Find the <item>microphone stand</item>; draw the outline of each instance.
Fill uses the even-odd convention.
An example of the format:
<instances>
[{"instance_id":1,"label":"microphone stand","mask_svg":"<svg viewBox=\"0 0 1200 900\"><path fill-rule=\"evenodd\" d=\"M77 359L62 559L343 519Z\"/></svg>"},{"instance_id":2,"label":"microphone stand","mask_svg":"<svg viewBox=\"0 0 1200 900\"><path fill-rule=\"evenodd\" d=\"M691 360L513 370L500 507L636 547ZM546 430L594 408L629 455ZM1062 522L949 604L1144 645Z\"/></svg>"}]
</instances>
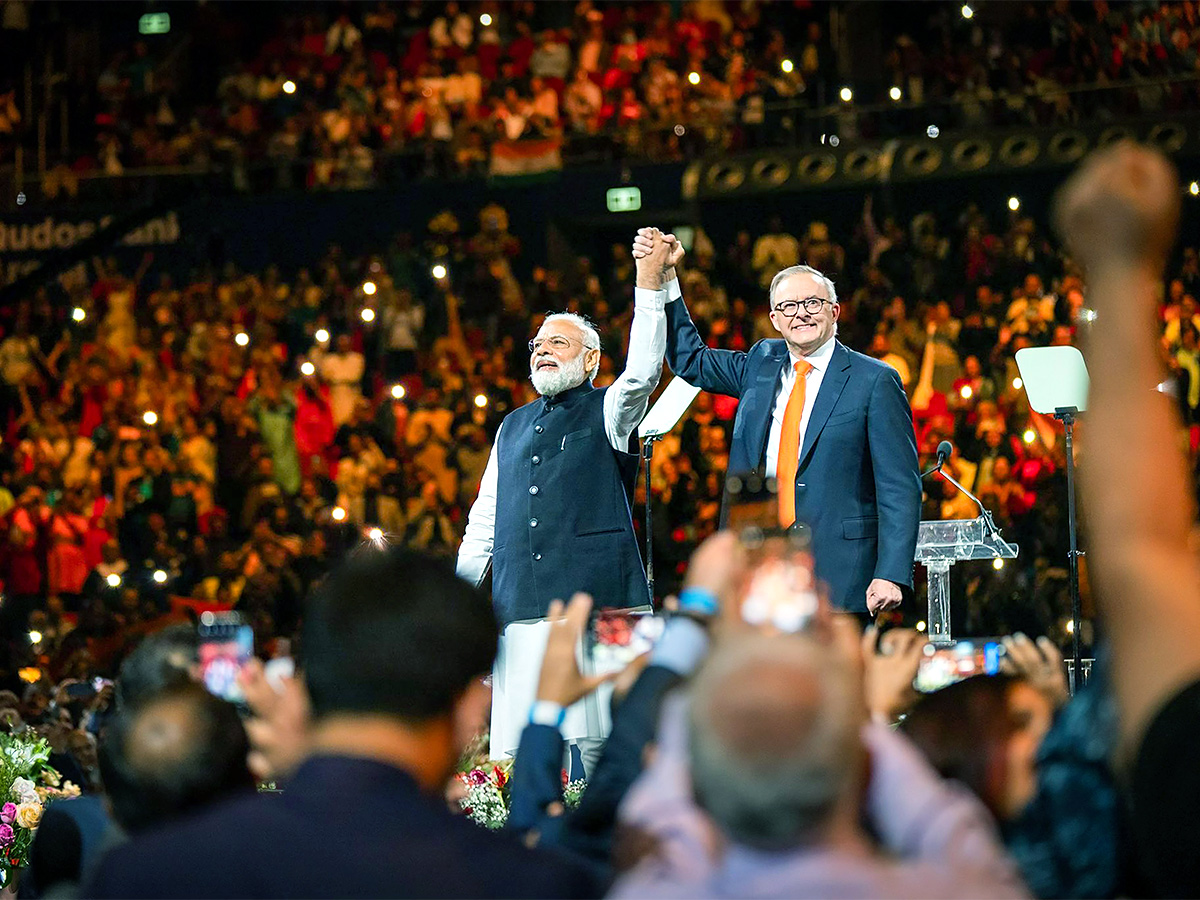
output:
<instances>
[{"instance_id":1,"label":"microphone stand","mask_svg":"<svg viewBox=\"0 0 1200 900\"><path fill-rule=\"evenodd\" d=\"M646 582L650 606L654 608L654 579L652 505L651 476L650 467L654 444L662 438L662 434L651 434L643 438L642 451L642 458L644 465L645 506Z\"/></svg>"},{"instance_id":2,"label":"microphone stand","mask_svg":"<svg viewBox=\"0 0 1200 900\"><path fill-rule=\"evenodd\" d=\"M943 468L944 463L937 465L934 470L953 485L975 503L980 512L980 516L984 521L989 534L993 539L1002 540L1000 530L994 521L993 515L972 492L967 489Z\"/></svg>"}]
</instances>

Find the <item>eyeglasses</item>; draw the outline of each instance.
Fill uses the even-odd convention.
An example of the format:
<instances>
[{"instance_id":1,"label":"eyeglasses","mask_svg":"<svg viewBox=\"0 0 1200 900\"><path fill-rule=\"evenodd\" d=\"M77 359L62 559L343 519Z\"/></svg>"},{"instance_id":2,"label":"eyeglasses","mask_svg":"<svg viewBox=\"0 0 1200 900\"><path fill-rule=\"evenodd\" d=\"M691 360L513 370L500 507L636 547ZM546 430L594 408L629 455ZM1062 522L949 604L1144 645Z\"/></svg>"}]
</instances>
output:
<instances>
[{"instance_id":1,"label":"eyeglasses","mask_svg":"<svg viewBox=\"0 0 1200 900\"><path fill-rule=\"evenodd\" d=\"M826 303L833 305L833 301L817 297L808 297L801 301L784 301L773 307L773 311L785 317L791 318L798 314L801 307L810 315L816 315Z\"/></svg>"},{"instance_id":2,"label":"eyeglasses","mask_svg":"<svg viewBox=\"0 0 1200 900\"><path fill-rule=\"evenodd\" d=\"M551 350L560 351L568 349L571 343L583 343L575 339L571 339L560 335L556 335L545 338L533 339L528 342L528 346L531 353L537 353L543 345L548 345Z\"/></svg>"}]
</instances>

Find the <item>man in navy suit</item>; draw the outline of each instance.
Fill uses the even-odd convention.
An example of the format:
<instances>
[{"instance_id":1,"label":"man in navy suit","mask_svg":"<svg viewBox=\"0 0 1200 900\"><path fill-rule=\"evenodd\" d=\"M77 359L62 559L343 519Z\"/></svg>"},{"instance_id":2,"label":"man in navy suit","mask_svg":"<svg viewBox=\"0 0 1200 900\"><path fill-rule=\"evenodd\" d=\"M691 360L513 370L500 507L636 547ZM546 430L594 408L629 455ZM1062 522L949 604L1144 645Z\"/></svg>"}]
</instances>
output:
<instances>
[{"instance_id":1,"label":"man in navy suit","mask_svg":"<svg viewBox=\"0 0 1200 900\"><path fill-rule=\"evenodd\" d=\"M277 795L251 795L212 807L177 824L140 836L107 854L82 896L90 897L597 897L604 891L592 869L548 851L529 849L513 837L490 832L449 811L441 793L464 746L485 720L490 698L482 679L491 668L497 644L497 628L488 599L439 562L405 549L365 550L328 577L306 612L303 635L304 679L311 704L310 755Z\"/></svg>"},{"instance_id":2,"label":"man in navy suit","mask_svg":"<svg viewBox=\"0 0 1200 900\"><path fill-rule=\"evenodd\" d=\"M835 339L839 307L833 282L809 266L791 266L777 273L770 286L770 319L781 338L758 341L746 352L707 348L688 313L673 270L664 274L667 296L667 361L673 372L698 388L739 398L729 458L729 474L781 477L780 505L785 527L799 521L811 528L817 575L829 585L835 608L874 615L901 604L903 587L910 590L921 501L921 484L911 410L895 369L847 348ZM634 244L635 256L647 254L653 246L653 236L639 232Z\"/></svg>"}]
</instances>

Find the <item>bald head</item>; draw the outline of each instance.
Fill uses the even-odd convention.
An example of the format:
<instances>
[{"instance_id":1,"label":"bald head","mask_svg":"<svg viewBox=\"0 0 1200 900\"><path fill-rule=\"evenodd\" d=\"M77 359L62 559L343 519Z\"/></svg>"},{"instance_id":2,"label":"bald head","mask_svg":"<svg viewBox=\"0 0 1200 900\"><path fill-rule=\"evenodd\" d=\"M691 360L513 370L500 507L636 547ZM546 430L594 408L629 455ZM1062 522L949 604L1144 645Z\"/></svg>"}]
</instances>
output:
<instances>
[{"instance_id":1,"label":"bald head","mask_svg":"<svg viewBox=\"0 0 1200 900\"><path fill-rule=\"evenodd\" d=\"M782 849L818 839L841 799L856 788L863 752L858 732L861 721L856 681L847 663L827 647L802 634L776 637L750 637L721 648L710 658L692 686L689 734L695 797L727 834L739 843L765 849Z\"/></svg>"}]
</instances>

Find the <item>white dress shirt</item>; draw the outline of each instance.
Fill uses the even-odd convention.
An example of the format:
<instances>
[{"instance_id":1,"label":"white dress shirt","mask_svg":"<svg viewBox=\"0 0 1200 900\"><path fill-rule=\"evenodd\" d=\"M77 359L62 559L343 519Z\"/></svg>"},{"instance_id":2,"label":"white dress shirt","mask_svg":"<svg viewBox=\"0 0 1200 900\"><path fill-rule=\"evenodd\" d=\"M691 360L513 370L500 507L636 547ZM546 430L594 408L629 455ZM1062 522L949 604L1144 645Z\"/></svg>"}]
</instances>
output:
<instances>
[{"instance_id":1,"label":"white dress shirt","mask_svg":"<svg viewBox=\"0 0 1200 900\"><path fill-rule=\"evenodd\" d=\"M779 447L786 408L796 377L795 364L800 358L790 353L776 397L766 449L765 474L773 476L777 469ZM823 378L832 358L836 339L836 333L811 354L804 358L812 367L806 375L805 400L800 426L799 450L803 448L805 435L811 418L812 412Z\"/></svg>"},{"instance_id":2,"label":"white dress shirt","mask_svg":"<svg viewBox=\"0 0 1200 900\"><path fill-rule=\"evenodd\" d=\"M657 290L634 288L635 305L625 369L607 390L604 400L604 417L606 434L612 447L623 452L627 450L630 436L646 414L649 398L659 381L666 347L666 328L665 303L680 296L677 279ZM498 467L496 448L500 435L499 428L482 477L478 495L470 511L464 537L458 553L456 569L459 576L476 585L482 582L490 566L494 537Z\"/></svg>"}]
</instances>

